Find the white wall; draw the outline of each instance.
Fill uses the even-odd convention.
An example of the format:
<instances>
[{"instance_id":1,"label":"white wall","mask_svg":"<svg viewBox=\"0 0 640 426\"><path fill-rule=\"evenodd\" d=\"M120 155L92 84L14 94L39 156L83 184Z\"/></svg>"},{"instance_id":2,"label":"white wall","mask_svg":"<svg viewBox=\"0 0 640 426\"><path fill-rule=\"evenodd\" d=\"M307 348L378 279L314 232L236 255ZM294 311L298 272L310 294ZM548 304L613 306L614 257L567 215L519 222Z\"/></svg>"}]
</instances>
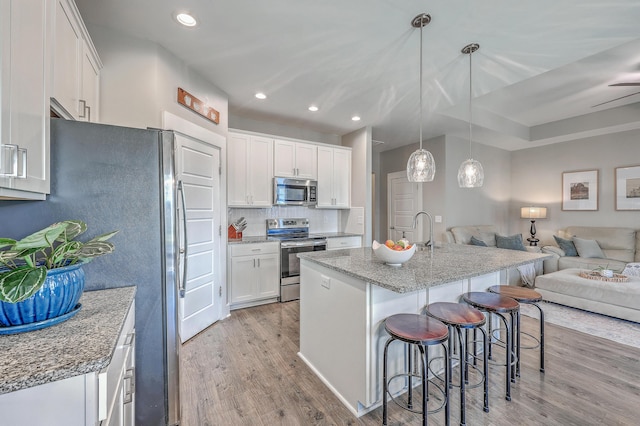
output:
<instances>
[{"instance_id":1,"label":"white wall","mask_svg":"<svg viewBox=\"0 0 640 426\"><path fill-rule=\"evenodd\" d=\"M548 219L536 221L537 235L545 245L553 242L552 236L558 229L573 225L640 228L640 211L615 211L614 176L616 167L635 165L640 165L640 129L549 145L512 152L512 186L510 215L511 221L511 228L528 235L530 221L519 218L519 209L530 204L548 207ZM562 190L562 172L599 169L599 209L595 211L561 211Z\"/></svg>"},{"instance_id":2,"label":"white wall","mask_svg":"<svg viewBox=\"0 0 640 426\"><path fill-rule=\"evenodd\" d=\"M364 224L363 246L369 247L372 242L372 214L371 210L372 192L372 184L371 180L372 166L372 142L371 138L372 128L366 127L350 133L342 137L342 145L348 147L352 147L351 166L351 206L364 208ZM346 211L341 213L342 218L341 223L341 229L345 228L350 212Z\"/></svg>"},{"instance_id":3,"label":"white wall","mask_svg":"<svg viewBox=\"0 0 640 426\"><path fill-rule=\"evenodd\" d=\"M151 127L162 128L162 111L166 110L193 123L226 137L228 132L228 98L226 94L187 66L164 48L154 43L98 26L89 26L88 30L104 65L100 75L100 123L141 128ZM181 87L220 112L220 124L216 124L177 103L177 87Z\"/></svg>"},{"instance_id":4,"label":"white wall","mask_svg":"<svg viewBox=\"0 0 640 426\"><path fill-rule=\"evenodd\" d=\"M303 127L298 127L273 121L263 121L244 117L234 113L230 113L229 118L229 128L267 134L276 135L287 138L299 139L309 141L337 145L341 145L341 138L339 135L316 132Z\"/></svg>"}]
</instances>

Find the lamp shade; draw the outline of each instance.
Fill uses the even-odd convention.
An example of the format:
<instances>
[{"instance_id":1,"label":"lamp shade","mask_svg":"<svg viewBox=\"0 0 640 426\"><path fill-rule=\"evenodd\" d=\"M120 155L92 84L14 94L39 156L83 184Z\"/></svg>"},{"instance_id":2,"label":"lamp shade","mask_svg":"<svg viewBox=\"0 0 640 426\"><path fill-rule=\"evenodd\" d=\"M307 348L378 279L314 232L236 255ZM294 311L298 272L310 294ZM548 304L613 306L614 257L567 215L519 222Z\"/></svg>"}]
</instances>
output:
<instances>
[{"instance_id":1,"label":"lamp shade","mask_svg":"<svg viewBox=\"0 0 640 426\"><path fill-rule=\"evenodd\" d=\"M547 207L521 207L521 218L526 219L546 219L547 215Z\"/></svg>"}]
</instances>

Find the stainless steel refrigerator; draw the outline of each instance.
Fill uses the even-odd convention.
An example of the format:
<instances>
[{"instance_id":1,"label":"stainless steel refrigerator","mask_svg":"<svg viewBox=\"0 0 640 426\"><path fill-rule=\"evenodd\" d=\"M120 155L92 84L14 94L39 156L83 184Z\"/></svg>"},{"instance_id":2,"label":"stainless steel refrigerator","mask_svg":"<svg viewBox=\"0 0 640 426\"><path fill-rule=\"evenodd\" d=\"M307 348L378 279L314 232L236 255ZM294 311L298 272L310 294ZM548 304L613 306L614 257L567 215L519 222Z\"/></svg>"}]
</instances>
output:
<instances>
[{"instance_id":1,"label":"stainless steel refrigerator","mask_svg":"<svg viewBox=\"0 0 640 426\"><path fill-rule=\"evenodd\" d=\"M85 267L87 280L85 291L136 285L136 424L148 426L157 425L175 425L180 423L178 308L178 281L182 264L178 256L177 206L178 198L175 182L175 161L173 157L173 134L167 131L135 129L55 119L51 119L51 192L46 201L0 201L0 236L20 238L55 221L78 218L88 224L87 238L113 230L121 231L111 240L117 247L114 253L95 260Z\"/></svg>"}]
</instances>

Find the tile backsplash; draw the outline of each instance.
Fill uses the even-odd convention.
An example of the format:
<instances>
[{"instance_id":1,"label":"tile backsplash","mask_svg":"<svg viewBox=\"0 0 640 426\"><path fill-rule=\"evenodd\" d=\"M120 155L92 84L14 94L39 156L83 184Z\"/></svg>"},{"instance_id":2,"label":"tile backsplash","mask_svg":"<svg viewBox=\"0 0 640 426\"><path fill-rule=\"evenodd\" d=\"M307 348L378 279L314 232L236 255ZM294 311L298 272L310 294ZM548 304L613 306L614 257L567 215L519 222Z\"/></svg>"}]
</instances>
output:
<instances>
[{"instance_id":1,"label":"tile backsplash","mask_svg":"<svg viewBox=\"0 0 640 426\"><path fill-rule=\"evenodd\" d=\"M266 220L274 218L309 218L310 233L333 232L340 232L340 210L330 210L293 206L275 206L271 208L265 209L228 208L228 218L229 222L227 226L241 217L245 218L247 222L247 227L243 232L243 236L262 236L266 235Z\"/></svg>"}]
</instances>

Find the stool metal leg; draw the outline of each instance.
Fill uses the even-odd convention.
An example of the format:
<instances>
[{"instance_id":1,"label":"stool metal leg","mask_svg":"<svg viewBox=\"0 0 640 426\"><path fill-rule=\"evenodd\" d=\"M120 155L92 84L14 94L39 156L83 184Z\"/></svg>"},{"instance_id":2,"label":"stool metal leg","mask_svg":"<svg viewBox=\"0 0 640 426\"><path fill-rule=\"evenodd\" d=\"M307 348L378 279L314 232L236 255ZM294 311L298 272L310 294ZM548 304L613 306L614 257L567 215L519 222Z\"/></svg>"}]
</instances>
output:
<instances>
[{"instance_id":1,"label":"stool metal leg","mask_svg":"<svg viewBox=\"0 0 640 426\"><path fill-rule=\"evenodd\" d=\"M466 330L462 330L457 327L457 331L459 351L460 379L459 377L460 389L460 426L466 425L466 399L465 397L466 383L468 383L467 370L467 350L466 339L467 337Z\"/></svg>"},{"instance_id":2,"label":"stool metal leg","mask_svg":"<svg viewBox=\"0 0 640 426\"><path fill-rule=\"evenodd\" d=\"M518 310L516 316L517 338L516 347L516 355L517 359L516 362L516 366L515 377L520 377L520 373L521 347L521 331L520 333L521 319L520 310Z\"/></svg>"},{"instance_id":3,"label":"stool metal leg","mask_svg":"<svg viewBox=\"0 0 640 426\"><path fill-rule=\"evenodd\" d=\"M540 325L539 323L540 331L540 370L543 374L545 372L544 363L544 312L540 306L536 302L531 304L538 309L539 313L539 317Z\"/></svg>"},{"instance_id":4,"label":"stool metal leg","mask_svg":"<svg viewBox=\"0 0 640 426\"><path fill-rule=\"evenodd\" d=\"M388 348L391 342L396 340L392 337L388 339L385 345L383 353L383 425L386 426L387 424L387 419L388 413L387 404L388 384L387 377L388 369L387 365L388 355Z\"/></svg>"},{"instance_id":5,"label":"stool metal leg","mask_svg":"<svg viewBox=\"0 0 640 426\"><path fill-rule=\"evenodd\" d=\"M411 410L413 407L413 389L412 380L413 366L412 357L414 349L413 350L413 345L407 343L406 346L407 350L408 362L408 372L410 373L408 376L408 401L407 405Z\"/></svg>"},{"instance_id":6,"label":"stool metal leg","mask_svg":"<svg viewBox=\"0 0 640 426\"><path fill-rule=\"evenodd\" d=\"M483 409L485 412L489 412L488 385L488 349L487 351L488 344L487 333L483 328L479 328L483 336L483 363L484 385L484 404ZM475 333L476 328L473 333Z\"/></svg>"}]
</instances>

